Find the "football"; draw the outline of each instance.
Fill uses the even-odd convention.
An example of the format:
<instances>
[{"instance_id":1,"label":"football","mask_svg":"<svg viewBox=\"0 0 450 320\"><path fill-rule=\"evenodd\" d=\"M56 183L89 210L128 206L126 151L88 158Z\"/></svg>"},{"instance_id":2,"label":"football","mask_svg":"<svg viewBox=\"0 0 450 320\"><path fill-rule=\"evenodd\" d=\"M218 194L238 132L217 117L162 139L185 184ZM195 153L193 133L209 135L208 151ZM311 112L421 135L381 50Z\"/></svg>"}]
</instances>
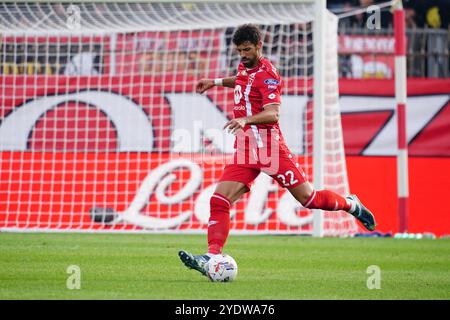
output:
<instances>
[{"instance_id":1,"label":"football","mask_svg":"<svg viewBox=\"0 0 450 320\"><path fill-rule=\"evenodd\" d=\"M236 262L230 255L226 254L219 254L212 256L207 265L207 275L210 280L214 282L229 282L234 281L236 277L238 272L238 267Z\"/></svg>"}]
</instances>

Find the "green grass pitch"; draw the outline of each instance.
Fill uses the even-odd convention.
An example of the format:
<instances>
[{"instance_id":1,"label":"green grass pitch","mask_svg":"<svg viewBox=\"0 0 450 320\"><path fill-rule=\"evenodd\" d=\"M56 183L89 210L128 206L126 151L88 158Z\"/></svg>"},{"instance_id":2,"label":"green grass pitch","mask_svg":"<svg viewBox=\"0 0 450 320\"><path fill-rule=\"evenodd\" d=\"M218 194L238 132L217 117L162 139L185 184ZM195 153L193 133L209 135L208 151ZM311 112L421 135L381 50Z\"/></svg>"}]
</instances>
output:
<instances>
[{"instance_id":1,"label":"green grass pitch","mask_svg":"<svg viewBox=\"0 0 450 320\"><path fill-rule=\"evenodd\" d=\"M180 300L189 299L281 299L285 300L298 299L450 299L450 240L371 238L326 238L320 239L296 236L230 236L225 251L233 256L238 263L239 271L236 281L229 283L213 283L195 271L186 269L179 260L177 253L180 248L197 254L205 251L206 235L107 234L87 234L65 233L54 234L34 233L0 233L0 299L161 299ZM81 289L68 290L66 282L70 275L66 269L71 265L79 266L81 274ZM379 266L381 273L380 289L368 289L367 282L372 273L367 273L367 268L372 265Z\"/></svg>"}]
</instances>

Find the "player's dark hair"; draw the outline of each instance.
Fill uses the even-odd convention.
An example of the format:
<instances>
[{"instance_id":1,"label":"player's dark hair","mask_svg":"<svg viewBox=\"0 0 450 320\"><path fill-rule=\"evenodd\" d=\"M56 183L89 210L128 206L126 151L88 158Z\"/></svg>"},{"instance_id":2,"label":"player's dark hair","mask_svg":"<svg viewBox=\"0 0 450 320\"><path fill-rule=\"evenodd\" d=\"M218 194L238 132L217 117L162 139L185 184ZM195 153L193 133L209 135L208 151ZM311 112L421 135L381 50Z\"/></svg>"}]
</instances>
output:
<instances>
[{"instance_id":1,"label":"player's dark hair","mask_svg":"<svg viewBox=\"0 0 450 320\"><path fill-rule=\"evenodd\" d=\"M256 46L261 40L262 36L260 31L258 27L252 24L245 24L238 27L235 32L232 39L233 43L237 46L242 44L247 41L248 41Z\"/></svg>"}]
</instances>

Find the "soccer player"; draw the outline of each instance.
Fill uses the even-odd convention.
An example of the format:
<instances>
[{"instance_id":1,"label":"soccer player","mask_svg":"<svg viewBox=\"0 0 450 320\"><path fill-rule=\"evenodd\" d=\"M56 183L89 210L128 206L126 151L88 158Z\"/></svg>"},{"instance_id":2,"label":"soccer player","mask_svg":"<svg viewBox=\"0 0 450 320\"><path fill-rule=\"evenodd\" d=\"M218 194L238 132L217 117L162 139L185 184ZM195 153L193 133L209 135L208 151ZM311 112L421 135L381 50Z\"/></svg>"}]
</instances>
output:
<instances>
[{"instance_id":1,"label":"soccer player","mask_svg":"<svg viewBox=\"0 0 450 320\"><path fill-rule=\"evenodd\" d=\"M234 118L225 124L223 128L236 135L234 161L226 165L215 191L210 200L210 215L207 232L208 250L206 254L194 255L185 251L179 251L180 260L188 267L206 275L206 264L212 255L220 254L229 234L230 206L250 189L250 185L261 172L268 174L291 193L305 208L332 211L343 210L354 216L370 231L374 230L376 225L374 217L355 195L350 195L345 198L329 190L315 190L308 181L304 172L295 161L284 140L278 124L281 101L281 79L275 67L261 54L262 44L260 30L255 25L247 24L239 27L233 35L233 42L240 56L241 60L236 76L220 79L200 79L195 90L200 94L215 86L234 88Z\"/></svg>"}]
</instances>

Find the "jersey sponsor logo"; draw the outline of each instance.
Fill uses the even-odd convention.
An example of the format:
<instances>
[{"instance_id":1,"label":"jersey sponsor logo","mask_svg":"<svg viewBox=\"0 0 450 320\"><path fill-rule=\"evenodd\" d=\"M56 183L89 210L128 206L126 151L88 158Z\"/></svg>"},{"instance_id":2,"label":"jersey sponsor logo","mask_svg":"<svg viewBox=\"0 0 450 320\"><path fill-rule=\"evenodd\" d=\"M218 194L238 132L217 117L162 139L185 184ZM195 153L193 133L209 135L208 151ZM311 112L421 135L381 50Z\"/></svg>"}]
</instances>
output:
<instances>
[{"instance_id":1,"label":"jersey sponsor logo","mask_svg":"<svg viewBox=\"0 0 450 320\"><path fill-rule=\"evenodd\" d=\"M239 106L234 106L234 110L238 110L236 111L242 110L246 110L246 107L243 105L237 105Z\"/></svg>"},{"instance_id":2,"label":"jersey sponsor logo","mask_svg":"<svg viewBox=\"0 0 450 320\"><path fill-rule=\"evenodd\" d=\"M275 79L267 79L263 81L265 82L264 83L268 85L279 85L279 81Z\"/></svg>"},{"instance_id":3,"label":"jersey sponsor logo","mask_svg":"<svg viewBox=\"0 0 450 320\"><path fill-rule=\"evenodd\" d=\"M269 85L267 86L268 90L273 90L277 89L277 85Z\"/></svg>"}]
</instances>

